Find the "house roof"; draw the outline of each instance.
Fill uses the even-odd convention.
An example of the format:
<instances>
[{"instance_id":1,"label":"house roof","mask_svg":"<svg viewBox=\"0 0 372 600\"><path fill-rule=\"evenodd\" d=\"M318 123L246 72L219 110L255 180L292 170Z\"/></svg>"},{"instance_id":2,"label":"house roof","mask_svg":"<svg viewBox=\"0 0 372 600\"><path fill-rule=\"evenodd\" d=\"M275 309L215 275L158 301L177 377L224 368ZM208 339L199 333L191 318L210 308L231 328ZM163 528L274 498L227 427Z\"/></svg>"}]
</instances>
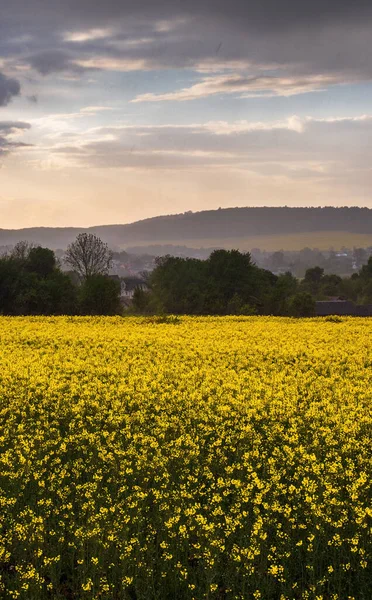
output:
<instances>
[{"instance_id":1,"label":"house roof","mask_svg":"<svg viewBox=\"0 0 372 600\"><path fill-rule=\"evenodd\" d=\"M139 278L133 277L124 277L126 278L122 278L122 280L125 285L125 290L128 291L133 291L137 288L142 288L147 287L147 284L145 280Z\"/></svg>"},{"instance_id":2,"label":"house roof","mask_svg":"<svg viewBox=\"0 0 372 600\"><path fill-rule=\"evenodd\" d=\"M341 315L348 316L372 316L372 305L356 305L353 301L339 300L329 300L325 301L316 301L316 312L317 316Z\"/></svg>"}]
</instances>

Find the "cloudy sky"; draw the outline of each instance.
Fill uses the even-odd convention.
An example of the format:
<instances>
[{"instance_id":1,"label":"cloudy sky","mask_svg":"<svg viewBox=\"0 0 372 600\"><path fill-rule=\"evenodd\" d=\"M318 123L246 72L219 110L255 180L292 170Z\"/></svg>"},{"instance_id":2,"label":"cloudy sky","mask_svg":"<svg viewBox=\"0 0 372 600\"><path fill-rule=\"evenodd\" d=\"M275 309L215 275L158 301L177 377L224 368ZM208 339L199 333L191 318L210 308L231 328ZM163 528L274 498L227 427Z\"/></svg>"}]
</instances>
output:
<instances>
[{"instance_id":1,"label":"cloudy sky","mask_svg":"<svg viewBox=\"0 0 372 600\"><path fill-rule=\"evenodd\" d=\"M129 222L155 215L232 206L372 205L372 3L368 0L155 0L0 0L0 228L48 225L87 225Z\"/></svg>"}]
</instances>

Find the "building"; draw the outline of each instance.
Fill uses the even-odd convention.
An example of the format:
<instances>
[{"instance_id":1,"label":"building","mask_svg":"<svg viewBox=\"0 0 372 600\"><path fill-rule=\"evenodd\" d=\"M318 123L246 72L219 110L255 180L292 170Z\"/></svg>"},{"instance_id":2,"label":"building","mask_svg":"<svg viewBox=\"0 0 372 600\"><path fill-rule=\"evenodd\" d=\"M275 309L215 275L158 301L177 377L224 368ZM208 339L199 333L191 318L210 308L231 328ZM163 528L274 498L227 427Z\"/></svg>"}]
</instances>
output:
<instances>
[{"instance_id":1,"label":"building","mask_svg":"<svg viewBox=\"0 0 372 600\"><path fill-rule=\"evenodd\" d=\"M121 293L121 298L131 299L133 298L135 290L139 289L143 291L147 291L148 287L147 283L143 279L136 277L125 277L121 279L122 290Z\"/></svg>"},{"instance_id":2,"label":"building","mask_svg":"<svg viewBox=\"0 0 372 600\"><path fill-rule=\"evenodd\" d=\"M333 315L344 316L372 316L372 305L357 305L352 301L341 299L329 299L331 300L319 301L316 302L316 316L329 316Z\"/></svg>"}]
</instances>

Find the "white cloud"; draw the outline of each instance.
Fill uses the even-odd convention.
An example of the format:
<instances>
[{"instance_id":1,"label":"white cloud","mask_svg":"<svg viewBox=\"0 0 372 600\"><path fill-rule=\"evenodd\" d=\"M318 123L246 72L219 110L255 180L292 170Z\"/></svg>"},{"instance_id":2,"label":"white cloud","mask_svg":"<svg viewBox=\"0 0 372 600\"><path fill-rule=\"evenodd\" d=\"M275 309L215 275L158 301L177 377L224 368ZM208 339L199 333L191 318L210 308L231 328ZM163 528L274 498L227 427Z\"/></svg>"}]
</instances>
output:
<instances>
[{"instance_id":1,"label":"white cloud","mask_svg":"<svg viewBox=\"0 0 372 600\"><path fill-rule=\"evenodd\" d=\"M110 111L115 110L111 107L103 106L88 106L81 109L80 108L80 113L95 114L98 112Z\"/></svg>"},{"instance_id":2,"label":"white cloud","mask_svg":"<svg viewBox=\"0 0 372 600\"><path fill-rule=\"evenodd\" d=\"M165 19L156 21L154 27L154 31L161 33L168 33L178 28L178 27L187 23L188 18L182 17L184 18L177 18Z\"/></svg>"},{"instance_id":3,"label":"white cloud","mask_svg":"<svg viewBox=\"0 0 372 600\"><path fill-rule=\"evenodd\" d=\"M97 56L95 57L72 60L70 63L85 69L94 69L114 71L125 72L136 71L140 71L148 69L148 62L144 59L138 59L114 58L103 56Z\"/></svg>"},{"instance_id":4,"label":"white cloud","mask_svg":"<svg viewBox=\"0 0 372 600\"><path fill-rule=\"evenodd\" d=\"M174 92L162 94L147 93L138 96L131 101L135 102L188 101L220 94L238 94L240 98L267 96L288 96L321 91L330 85L341 83L339 79L333 75L292 76L294 77L276 76L246 76L239 74L230 74L228 75L221 75L204 78L201 82Z\"/></svg>"},{"instance_id":5,"label":"white cloud","mask_svg":"<svg viewBox=\"0 0 372 600\"><path fill-rule=\"evenodd\" d=\"M31 122L36 126L42 129L50 130L53 134L56 132L60 133L61 132L70 133L77 130L77 127L72 123L80 119L85 119L93 117L102 112L114 110L112 107L98 106L89 106L81 108L78 112L70 113L54 113L46 115L42 117L31 119Z\"/></svg>"},{"instance_id":6,"label":"white cloud","mask_svg":"<svg viewBox=\"0 0 372 600\"><path fill-rule=\"evenodd\" d=\"M110 37L112 34L112 29L91 29L86 31L65 32L63 35L63 40L68 42L72 42L79 43L103 39Z\"/></svg>"},{"instance_id":7,"label":"white cloud","mask_svg":"<svg viewBox=\"0 0 372 600\"><path fill-rule=\"evenodd\" d=\"M255 131L268 131L278 129L285 129L299 133L303 132L306 125L306 120L302 119L295 115L281 121L265 122L236 121L231 123L224 121L212 121L205 124L204 128L217 135L227 135L243 133Z\"/></svg>"},{"instance_id":8,"label":"white cloud","mask_svg":"<svg viewBox=\"0 0 372 600\"><path fill-rule=\"evenodd\" d=\"M314 121L312 122L325 123L355 123L372 121L372 115L365 114L358 116L351 117L353 116L343 117L336 117L316 118L308 117L305 119L309 122Z\"/></svg>"},{"instance_id":9,"label":"white cloud","mask_svg":"<svg viewBox=\"0 0 372 600\"><path fill-rule=\"evenodd\" d=\"M372 124L372 116L312 118L294 115L285 119L268 122L242 120L233 122L217 121L181 126L171 124L158 126L120 125L92 128L68 138L58 138L49 151L68 155L70 161L86 166L90 164L106 168L140 168L193 167L204 168L214 166L225 168L245 169L249 168L266 175L278 171L285 171L286 176L300 176L301 172L320 177L327 173L329 165L339 165L343 172L347 166L355 170L355 138L364 149L369 144L370 132L367 123ZM370 160L370 153L367 148L363 153L365 163ZM341 144L346 134L350 144Z\"/></svg>"}]
</instances>

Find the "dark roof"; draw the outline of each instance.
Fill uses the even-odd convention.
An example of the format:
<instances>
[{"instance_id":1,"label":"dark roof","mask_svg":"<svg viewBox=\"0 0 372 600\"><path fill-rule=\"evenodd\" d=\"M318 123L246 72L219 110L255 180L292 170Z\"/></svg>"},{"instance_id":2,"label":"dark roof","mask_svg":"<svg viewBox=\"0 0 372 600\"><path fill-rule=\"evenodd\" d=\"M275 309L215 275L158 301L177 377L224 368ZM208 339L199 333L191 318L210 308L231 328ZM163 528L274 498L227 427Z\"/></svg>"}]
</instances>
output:
<instances>
[{"instance_id":1,"label":"dark roof","mask_svg":"<svg viewBox=\"0 0 372 600\"><path fill-rule=\"evenodd\" d=\"M328 301L316 301L316 315L319 316L339 315L348 316L372 316L372 305L356 305L353 301L336 300Z\"/></svg>"},{"instance_id":2,"label":"dark roof","mask_svg":"<svg viewBox=\"0 0 372 600\"><path fill-rule=\"evenodd\" d=\"M368 305L358 305L354 308L356 308L356 313L354 313L358 316L372 316L372 305L370 304Z\"/></svg>"},{"instance_id":3,"label":"dark roof","mask_svg":"<svg viewBox=\"0 0 372 600\"><path fill-rule=\"evenodd\" d=\"M125 284L125 290L129 291L133 291L137 288L141 288L148 287L147 282L144 280L140 278L136 277L126 277L122 278L122 280Z\"/></svg>"},{"instance_id":4,"label":"dark roof","mask_svg":"<svg viewBox=\"0 0 372 600\"><path fill-rule=\"evenodd\" d=\"M326 299L326 301L344 301L347 299L341 296L327 296Z\"/></svg>"}]
</instances>

